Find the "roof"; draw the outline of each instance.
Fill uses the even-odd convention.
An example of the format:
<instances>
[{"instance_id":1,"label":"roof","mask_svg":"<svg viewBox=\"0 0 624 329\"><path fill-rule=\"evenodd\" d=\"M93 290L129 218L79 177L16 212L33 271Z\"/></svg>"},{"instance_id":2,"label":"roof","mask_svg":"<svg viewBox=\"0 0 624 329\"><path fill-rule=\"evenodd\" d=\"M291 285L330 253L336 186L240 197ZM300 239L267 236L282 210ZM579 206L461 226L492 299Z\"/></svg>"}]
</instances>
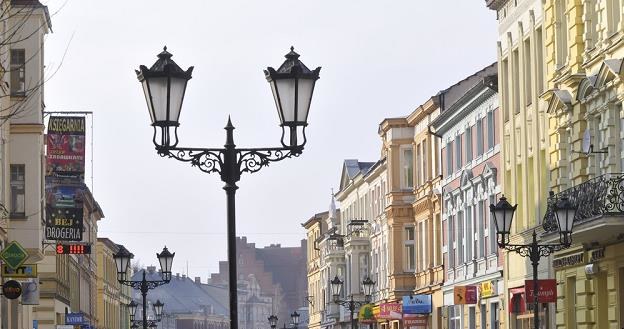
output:
<instances>
[{"instance_id":1,"label":"roof","mask_svg":"<svg viewBox=\"0 0 624 329\"><path fill-rule=\"evenodd\" d=\"M362 174L366 174L371 167L376 163L374 162L360 162L356 159L346 159L348 160L344 160L344 165L349 178L353 179L356 176L361 173Z\"/></svg>"},{"instance_id":2,"label":"roof","mask_svg":"<svg viewBox=\"0 0 624 329\"><path fill-rule=\"evenodd\" d=\"M165 312L170 314L196 312L203 312L206 306L212 306L214 313L226 316L230 315L228 309L222 302L221 294L215 294L213 290L207 289L203 289L201 284L196 283L188 277L184 277L172 276L171 281L150 291L146 298L152 303L159 300L165 304ZM146 271L146 280L161 280L161 276L159 272L153 271ZM141 280L144 270L139 270L132 276L132 280ZM227 294L227 288L221 288Z\"/></svg>"},{"instance_id":3,"label":"roof","mask_svg":"<svg viewBox=\"0 0 624 329\"><path fill-rule=\"evenodd\" d=\"M52 30L52 26L49 12L47 6L43 5L39 0L11 0L11 5L14 6L30 6L36 8L42 8L44 11L45 16L48 27L51 31Z\"/></svg>"}]
</instances>

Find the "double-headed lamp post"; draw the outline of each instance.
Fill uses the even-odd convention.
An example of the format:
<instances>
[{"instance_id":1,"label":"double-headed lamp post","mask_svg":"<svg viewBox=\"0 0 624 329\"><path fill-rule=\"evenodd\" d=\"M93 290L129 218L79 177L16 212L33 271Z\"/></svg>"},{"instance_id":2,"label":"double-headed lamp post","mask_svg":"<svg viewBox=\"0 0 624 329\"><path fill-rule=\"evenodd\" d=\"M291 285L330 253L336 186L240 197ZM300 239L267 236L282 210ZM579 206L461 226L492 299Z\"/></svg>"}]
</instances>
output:
<instances>
[{"instance_id":1,"label":"double-headed lamp post","mask_svg":"<svg viewBox=\"0 0 624 329\"><path fill-rule=\"evenodd\" d=\"M149 69L142 65L136 72L138 79L142 84L154 132L153 141L158 154L188 163L207 173L218 173L223 181L227 199L227 227L228 245L230 329L238 328L237 287L235 209L235 193L238 188L236 184L244 172L253 173L273 162L300 155L306 143L305 129L308 124L308 114L315 84L319 77L320 67L312 71L299 60L299 56L292 47L283 64L276 70L270 67L264 71L266 79L270 84L282 128L281 147L265 148L237 148L234 143L233 132L234 128L229 117L226 127L226 141L223 148L200 148L178 147L178 136L179 118L187 84L191 78L193 67L183 71L171 58L172 54L165 49L158 55L158 59Z\"/></svg>"},{"instance_id":2,"label":"double-headed lamp post","mask_svg":"<svg viewBox=\"0 0 624 329\"><path fill-rule=\"evenodd\" d=\"M300 315L297 311L293 311L295 312L291 313L291 317L292 323L294 328L297 329L299 323Z\"/></svg>"},{"instance_id":3,"label":"double-headed lamp post","mask_svg":"<svg viewBox=\"0 0 624 329\"><path fill-rule=\"evenodd\" d=\"M156 322L160 322L162 318L162 312L165 304L159 301L161 300L157 300L157 302L153 304L154 313L155 317L155 321L149 321L148 327L156 326ZM137 322L140 322L135 320L135 316L138 305L133 299L127 306L129 311L130 319L133 328L138 328Z\"/></svg>"},{"instance_id":4,"label":"double-headed lamp post","mask_svg":"<svg viewBox=\"0 0 624 329\"><path fill-rule=\"evenodd\" d=\"M113 257L115 261L117 270L117 279L121 284L129 286L140 291L142 295L142 323L143 329L148 329L147 312L147 292L152 289L170 282L172 263L175 253L172 254L165 246L162 252L156 255L160 263L161 269L162 280L146 280L146 272L144 269L142 276L142 280L132 281L127 277L131 259L135 256L124 247L120 246L119 250ZM158 306L154 305L154 310L157 318L162 315L163 304L158 301ZM132 320L138 305L133 301L128 305Z\"/></svg>"},{"instance_id":5,"label":"double-headed lamp post","mask_svg":"<svg viewBox=\"0 0 624 329\"><path fill-rule=\"evenodd\" d=\"M513 217L517 205L512 206L503 195L496 205L490 204L490 210L493 216L497 232L497 243L500 248L515 252L519 254L523 257L529 257L532 264L533 276L533 291L534 329L539 329L539 300L538 265L541 257L546 257L555 252L569 247L572 241L571 238L577 207L570 202L567 198L563 197L557 202L553 203L553 211L555 215L559 231L559 243L551 244L539 244L537 240L537 234L535 230L533 231L531 244L510 244L510 235Z\"/></svg>"},{"instance_id":6,"label":"double-headed lamp post","mask_svg":"<svg viewBox=\"0 0 624 329\"><path fill-rule=\"evenodd\" d=\"M365 301L355 301L353 298L353 294L349 295L349 299L345 300L340 300L339 298L343 284L343 281L338 278L338 276L334 276L336 277L330 281L331 287L334 303L344 306L348 307L350 312L351 320L351 328L354 329L356 328L356 323L354 315L355 309L369 303L371 298L373 286L376 284L368 277L362 281L362 286L365 297Z\"/></svg>"}]
</instances>

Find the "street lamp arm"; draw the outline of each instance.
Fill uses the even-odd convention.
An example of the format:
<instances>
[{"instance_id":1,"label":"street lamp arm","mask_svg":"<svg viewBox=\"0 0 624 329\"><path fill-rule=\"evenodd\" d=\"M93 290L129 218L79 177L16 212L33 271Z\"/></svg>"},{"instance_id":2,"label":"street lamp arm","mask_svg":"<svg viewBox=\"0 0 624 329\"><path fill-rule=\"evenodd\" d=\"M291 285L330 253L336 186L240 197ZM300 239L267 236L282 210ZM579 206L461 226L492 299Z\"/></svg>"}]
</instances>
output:
<instances>
[{"instance_id":1,"label":"street lamp arm","mask_svg":"<svg viewBox=\"0 0 624 329\"><path fill-rule=\"evenodd\" d=\"M138 281L122 280L118 280L121 284L132 287L134 289L142 291L146 291L151 290L157 287L168 283L170 281L160 280L156 281L144 280Z\"/></svg>"},{"instance_id":2,"label":"street lamp arm","mask_svg":"<svg viewBox=\"0 0 624 329\"><path fill-rule=\"evenodd\" d=\"M224 161L223 159L224 149L204 149L198 148L168 147L158 147L157 151L160 156L165 157L173 158L183 162L190 162L193 167L197 167L202 171L206 173L221 173Z\"/></svg>"},{"instance_id":3,"label":"street lamp arm","mask_svg":"<svg viewBox=\"0 0 624 329\"><path fill-rule=\"evenodd\" d=\"M301 149L297 148L288 148L270 148L242 149L238 149L238 164L240 173L246 172L251 173L257 172L262 168L268 166L270 162L276 162L287 158L296 157L301 154Z\"/></svg>"}]
</instances>

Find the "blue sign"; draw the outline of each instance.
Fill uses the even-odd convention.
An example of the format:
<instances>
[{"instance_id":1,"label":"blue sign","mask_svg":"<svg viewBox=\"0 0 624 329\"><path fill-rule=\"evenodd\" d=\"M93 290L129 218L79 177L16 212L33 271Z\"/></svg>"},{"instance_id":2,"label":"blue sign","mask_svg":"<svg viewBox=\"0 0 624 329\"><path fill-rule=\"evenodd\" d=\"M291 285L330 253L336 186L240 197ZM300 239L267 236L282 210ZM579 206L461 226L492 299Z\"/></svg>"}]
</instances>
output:
<instances>
[{"instance_id":1,"label":"blue sign","mask_svg":"<svg viewBox=\"0 0 624 329\"><path fill-rule=\"evenodd\" d=\"M432 313L432 302L431 295L423 294L407 296L403 296L403 314L427 314Z\"/></svg>"},{"instance_id":2,"label":"blue sign","mask_svg":"<svg viewBox=\"0 0 624 329\"><path fill-rule=\"evenodd\" d=\"M38 329L38 320L33 320L33 329Z\"/></svg>"},{"instance_id":3,"label":"blue sign","mask_svg":"<svg viewBox=\"0 0 624 329\"><path fill-rule=\"evenodd\" d=\"M84 318L83 313L69 313L65 314L65 324L68 325L80 325L84 323Z\"/></svg>"}]
</instances>

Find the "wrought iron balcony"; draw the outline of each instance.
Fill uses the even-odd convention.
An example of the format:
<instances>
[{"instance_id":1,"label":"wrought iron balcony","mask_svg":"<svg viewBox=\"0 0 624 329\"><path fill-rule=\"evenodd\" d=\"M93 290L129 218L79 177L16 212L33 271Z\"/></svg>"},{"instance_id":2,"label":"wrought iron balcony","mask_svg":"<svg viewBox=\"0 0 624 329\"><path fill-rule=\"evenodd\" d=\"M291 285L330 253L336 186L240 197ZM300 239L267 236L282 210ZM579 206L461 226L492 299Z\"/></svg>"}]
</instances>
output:
<instances>
[{"instance_id":1,"label":"wrought iron balcony","mask_svg":"<svg viewBox=\"0 0 624 329\"><path fill-rule=\"evenodd\" d=\"M547 210L543 222L543 228L547 234L557 232L558 228L553 211L553 204L563 197L566 197L578 207L574 223L573 243L583 243L600 239L600 242L605 241L612 237L619 238L618 235L624 234L624 174L618 173L616 174L607 174L596 177L578 185L555 194L551 192L549 197ZM585 234L591 230L592 234Z\"/></svg>"}]
</instances>

